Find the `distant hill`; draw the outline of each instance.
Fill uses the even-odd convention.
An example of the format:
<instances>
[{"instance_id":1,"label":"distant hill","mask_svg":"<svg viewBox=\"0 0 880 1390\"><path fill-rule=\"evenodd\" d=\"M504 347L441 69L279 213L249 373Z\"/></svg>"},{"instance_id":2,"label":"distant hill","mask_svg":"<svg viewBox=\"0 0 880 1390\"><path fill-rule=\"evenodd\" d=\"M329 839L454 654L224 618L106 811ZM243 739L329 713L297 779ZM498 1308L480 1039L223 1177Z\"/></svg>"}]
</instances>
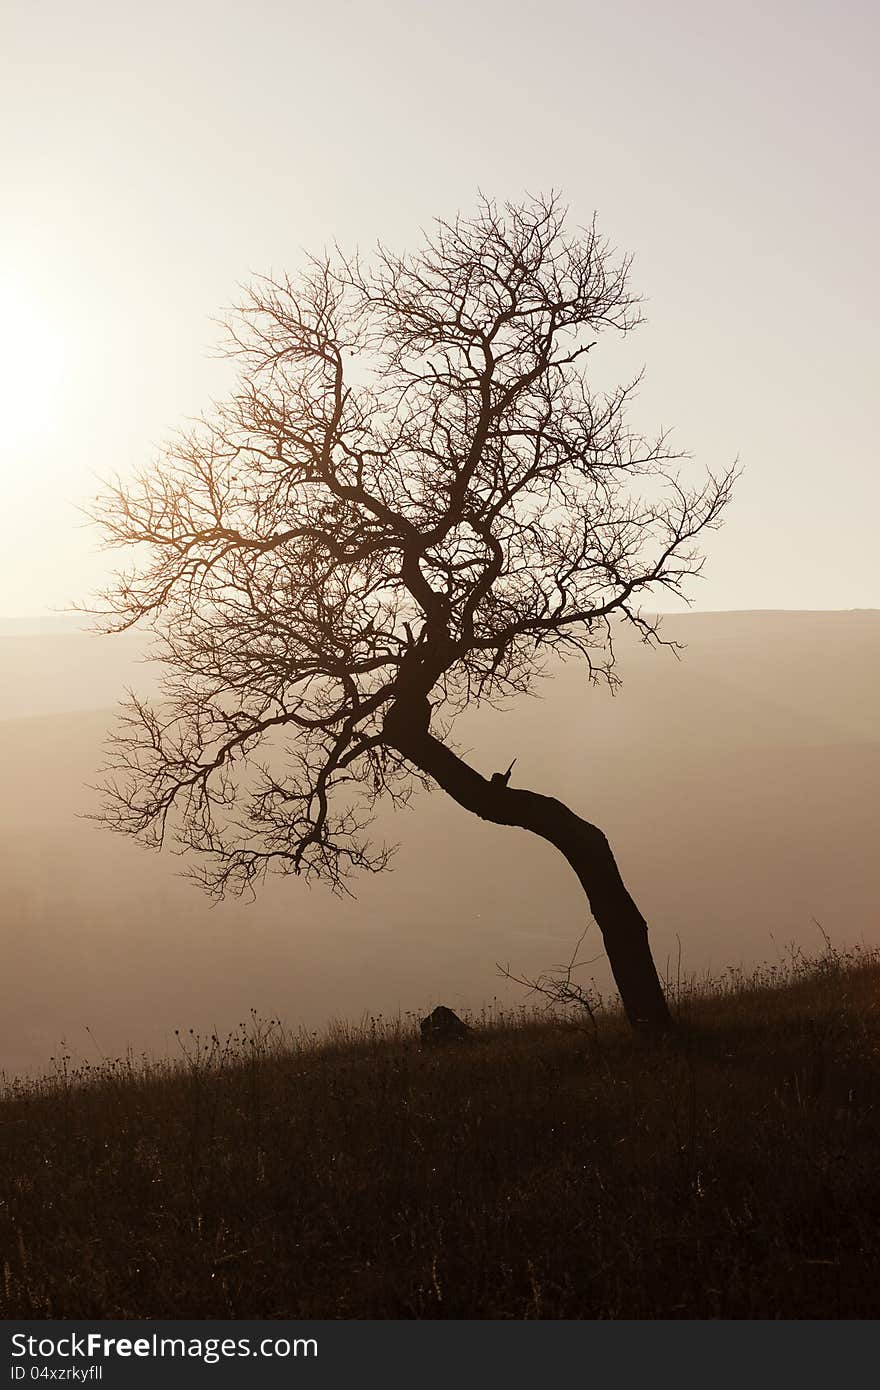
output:
<instances>
[{"instance_id":1,"label":"distant hill","mask_svg":"<svg viewBox=\"0 0 880 1390\"><path fill-rule=\"evenodd\" d=\"M149 643L142 635L125 633L108 637L61 624L47 632L33 632L28 621L23 621L23 630L14 631L12 622L0 623L0 720L94 709L115 705L127 684L134 684L140 689L151 692L155 687L155 668L146 668L143 663Z\"/></svg>"},{"instance_id":2,"label":"distant hill","mask_svg":"<svg viewBox=\"0 0 880 1390\"><path fill-rule=\"evenodd\" d=\"M520 973L545 970L568 955L587 918L574 876L554 850L525 833L482 824L437 792L377 824L376 833L402 844L391 873L355 882L356 902L287 879L270 882L253 905L235 901L213 908L195 888L175 876L182 864L170 854L159 857L75 818L88 805L112 711L104 708L127 682L149 691L156 673L136 663L140 638L0 637L1 721L0 871L4 879L1 932L8 980L0 1018L0 1068L41 1066L63 1037L82 1055L94 1048L86 1024L104 1051L165 1049L174 1027L227 1027L251 1008L313 1028L330 1016L427 1009L439 1002L477 1008L493 995L519 1000L494 969L498 960ZM876 796L880 782L880 612L724 613L669 617L665 634L688 644L680 660L624 640L619 647L624 686L616 697L591 687L571 665L504 716L487 709L468 716L458 730L459 744L485 773L506 766L516 754L515 783L561 797L608 833L627 882L646 916L660 969L692 971L775 957L792 939L813 947L820 938L814 917L836 942L880 942ZM596 936L584 943L588 955L602 955ZM608 984L602 959L593 968L600 984Z\"/></svg>"},{"instance_id":3,"label":"distant hill","mask_svg":"<svg viewBox=\"0 0 880 1390\"><path fill-rule=\"evenodd\" d=\"M51 614L26 617L0 617L0 636L35 636L58 635L66 633L81 634L88 624L78 617L65 614Z\"/></svg>"}]
</instances>

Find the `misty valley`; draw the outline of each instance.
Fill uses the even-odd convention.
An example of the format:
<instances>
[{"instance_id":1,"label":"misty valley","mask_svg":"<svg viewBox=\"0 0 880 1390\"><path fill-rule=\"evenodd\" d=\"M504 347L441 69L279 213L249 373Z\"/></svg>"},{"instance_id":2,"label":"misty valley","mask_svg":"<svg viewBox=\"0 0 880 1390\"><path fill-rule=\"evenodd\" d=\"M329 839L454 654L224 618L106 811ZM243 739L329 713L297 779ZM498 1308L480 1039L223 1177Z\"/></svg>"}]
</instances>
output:
<instances>
[{"instance_id":1,"label":"misty valley","mask_svg":"<svg viewBox=\"0 0 880 1390\"><path fill-rule=\"evenodd\" d=\"M461 1012L517 1007L526 997L496 967L531 977L566 961L589 919L574 875L554 849L522 831L478 822L440 794L419 793L409 809L384 814L376 834L400 846L388 873L358 878L349 899L292 878L270 878L254 902L232 898L215 907L182 873L182 861L169 852L153 853L84 821L116 702L126 686L148 695L156 684L143 639L65 633L0 635L0 735L5 792L0 810L5 970L0 1066L8 1074L41 1072L65 1049L75 1058L174 1052L174 1028L225 1031L254 1009L295 1029L322 1030L331 1019L420 1015L441 1002ZM486 775L517 758L512 781L561 798L606 830L626 882L646 914L660 974L698 975L784 959L792 943L809 951L822 944L817 922L836 944L880 942L876 809L880 755L874 698L880 672L880 613L697 613L665 618L662 634L685 645L680 657L621 638L619 694L588 686L573 663L545 682L540 696L499 713L484 709L459 726L458 739ZM582 953L601 992L613 989L594 925Z\"/></svg>"}]
</instances>

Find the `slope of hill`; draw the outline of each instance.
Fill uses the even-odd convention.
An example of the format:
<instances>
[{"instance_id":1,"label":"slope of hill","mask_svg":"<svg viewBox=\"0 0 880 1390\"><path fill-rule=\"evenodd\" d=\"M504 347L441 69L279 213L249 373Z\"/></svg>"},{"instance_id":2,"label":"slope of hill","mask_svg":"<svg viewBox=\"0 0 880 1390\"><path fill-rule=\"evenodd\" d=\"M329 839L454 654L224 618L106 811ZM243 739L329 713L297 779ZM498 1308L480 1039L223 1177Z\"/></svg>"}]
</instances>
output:
<instances>
[{"instance_id":1,"label":"slope of hill","mask_svg":"<svg viewBox=\"0 0 880 1390\"><path fill-rule=\"evenodd\" d=\"M305 1044L257 1019L219 1039L183 1037L175 1066L111 1060L77 1068L60 1059L54 1079L0 1089L0 1247L7 1257L0 1287L0 1318L115 1318L869 1318L880 1313L880 1213L877 954L824 952L781 973L717 983L700 996L674 991L677 1034L646 1051L616 1017L601 1017L597 1034L575 1023L493 1018L458 1045L419 1048L411 1030L377 1023Z\"/></svg>"},{"instance_id":2,"label":"slope of hill","mask_svg":"<svg viewBox=\"0 0 880 1390\"><path fill-rule=\"evenodd\" d=\"M482 824L438 794L418 796L406 814L384 816L376 832L402 844L391 873L355 883L356 902L287 879L270 882L254 904L233 901L214 908L180 874L180 860L151 854L82 820L112 715L109 710L36 716L50 665L52 699L83 701L148 676L109 638L0 638L0 658L13 640L18 668L6 667L6 708L34 713L0 722L4 793L0 803L0 865L4 886L0 924L7 970L0 1024L0 1066L10 1072L43 1065L64 1039L76 1055L166 1050L176 1026L223 1030L253 1008L296 1025L318 1028L329 1018L426 1009L438 1002L478 1009L486 999L521 997L497 975L496 961L531 975L567 958L586 921L584 900L567 866L550 847L522 833ZM817 943L816 918L835 941L880 940L876 802L880 770L876 717L880 672L880 614L692 614L667 620L666 633L689 643L681 660L624 642L619 656L625 684L616 698L587 686L571 666L506 715L479 711L461 723L459 742L486 774L517 756L515 781L561 797L607 830L627 882L648 919L660 969L694 971L785 955L787 942ZM115 651L116 669L92 661L98 650ZM604 989L609 979L600 958L591 971ZM584 954L599 955L600 944L590 936Z\"/></svg>"}]
</instances>

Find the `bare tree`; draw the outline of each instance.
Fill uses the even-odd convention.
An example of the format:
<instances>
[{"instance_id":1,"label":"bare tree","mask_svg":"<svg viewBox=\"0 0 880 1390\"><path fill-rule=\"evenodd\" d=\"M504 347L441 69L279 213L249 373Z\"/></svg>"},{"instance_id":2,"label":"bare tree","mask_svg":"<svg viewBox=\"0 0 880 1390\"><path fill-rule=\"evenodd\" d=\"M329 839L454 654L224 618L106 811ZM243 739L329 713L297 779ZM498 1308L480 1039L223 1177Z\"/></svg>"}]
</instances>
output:
<instances>
[{"instance_id":1,"label":"bare tree","mask_svg":"<svg viewBox=\"0 0 880 1390\"><path fill-rule=\"evenodd\" d=\"M586 1017L594 1041L598 1043L598 1026L597 1017L604 1004L604 1000L591 981L590 985L585 985L575 978L578 972L593 965L598 956L584 962L580 958L580 951L589 929L589 924L582 932L567 962L532 977L514 974L508 966L496 963L497 969L503 978L526 989L529 995L542 997L545 1011L569 1016L573 1013Z\"/></svg>"},{"instance_id":2,"label":"bare tree","mask_svg":"<svg viewBox=\"0 0 880 1390\"><path fill-rule=\"evenodd\" d=\"M367 264L338 254L311 259L300 278L261 278L228 321L225 348L240 363L237 389L131 485L111 485L93 513L110 544L138 547L136 568L118 575L102 608L105 631L149 625L167 670L160 704L131 701L117 735L102 820L154 846L167 838L198 856L195 876L214 894L251 887L271 869L321 878L339 889L352 869L382 870L390 855L366 834L378 797L405 802L414 784L436 783L465 808L488 821L526 829L554 843L575 870L598 923L626 1013L639 1030L663 1030L670 1021L641 914L627 891L604 833L552 797L510 785L510 770L486 777L457 754L451 736L456 718L467 706L498 705L533 688L549 657L580 659L590 680L615 682L611 621L630 623L647 642L660 639L638 602L658 587L677 593L701 565L694 538L717 524L731 487L731 472L686 488L665 437L647 440L629 428L627 409L636 381L602 395L586 383L587 356L603 328L627 334L641 319L627 272L594 228L569 238L555 196L499 207L483 198L474 217L438 222L415 255L397 255L381 247Z\"/></svg>"}]
</instances>

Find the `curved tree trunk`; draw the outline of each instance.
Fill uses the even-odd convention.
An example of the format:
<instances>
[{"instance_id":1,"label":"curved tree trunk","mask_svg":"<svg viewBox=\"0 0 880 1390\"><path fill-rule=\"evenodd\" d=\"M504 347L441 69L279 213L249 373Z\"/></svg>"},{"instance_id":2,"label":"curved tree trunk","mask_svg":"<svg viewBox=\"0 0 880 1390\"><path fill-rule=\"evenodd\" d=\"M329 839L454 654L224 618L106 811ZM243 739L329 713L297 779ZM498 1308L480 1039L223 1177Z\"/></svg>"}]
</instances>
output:
<instances>
[{"instance_id":1,"label":"curved tree trunk","mask_svg":"<svg viewBox=\"0 0 880 1390\"><path fill-rule=\"evenodd\" d=\"M604 832L576 815L559 800L507 785L502 778L485 779L429 732L430 709L426 701L398 702L386 716L384 731L387 743L434 780L459 804L489 822L525 828L555 845L570 863L583 887L601 934L625 1013L632 1027L641 1033L654 1034L668 1031L673 1024L648 943L646 923L624 884Z\"/></svg>"}]
</instances>

